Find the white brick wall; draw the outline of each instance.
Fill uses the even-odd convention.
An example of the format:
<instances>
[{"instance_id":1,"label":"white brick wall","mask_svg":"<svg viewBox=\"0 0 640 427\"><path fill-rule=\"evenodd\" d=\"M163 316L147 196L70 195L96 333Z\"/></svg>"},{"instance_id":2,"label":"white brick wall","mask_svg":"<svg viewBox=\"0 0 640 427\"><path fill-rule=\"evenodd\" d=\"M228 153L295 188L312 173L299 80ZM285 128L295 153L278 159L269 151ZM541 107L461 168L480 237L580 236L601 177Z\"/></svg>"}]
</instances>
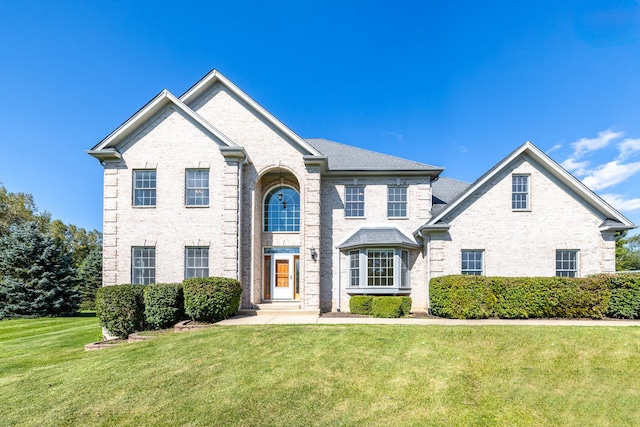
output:
<instances>
[{"instance_id":1,"label":"white brick wall","mask_svg":"<svg viewBox=\"0 0 640 427\"><path fill-rule=\"evenodd\" d=\"M579 275L584 276L595 273L614 271L613 244L610 233L604 236L597 230L604 218L590 208L577 196L529 157L520 156L459 208L443 221L451 223L450 232L433 236L431 242L431 273L433 277L451 274L461 274L461 250L466 249L484 249L484 274L492 276L555 276L555 254L557 249L579 249ZM511 210L511 175L515 174L530 174L530 211L520 212Z\"/></svg>"}]
</instances>

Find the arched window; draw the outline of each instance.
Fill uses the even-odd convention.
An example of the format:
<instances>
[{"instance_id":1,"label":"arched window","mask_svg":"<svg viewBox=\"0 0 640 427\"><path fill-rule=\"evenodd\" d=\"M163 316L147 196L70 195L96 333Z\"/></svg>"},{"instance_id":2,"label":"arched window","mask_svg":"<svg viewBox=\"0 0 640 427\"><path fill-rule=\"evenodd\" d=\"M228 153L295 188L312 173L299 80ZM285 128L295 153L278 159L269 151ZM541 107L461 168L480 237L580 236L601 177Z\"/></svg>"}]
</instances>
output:
<instances>
[{"instance_id":1,"label":"arched window","mask_svg":"<svg viewBox=\"0 0 640 427\"><path fill-rule=\"evenodd\" d=\"M294 188L283 186L279 186L270 190L265 198L264 205L264 231L275 232L300 232L300 197L298 192Z\"/></svg>"}]
</instances>

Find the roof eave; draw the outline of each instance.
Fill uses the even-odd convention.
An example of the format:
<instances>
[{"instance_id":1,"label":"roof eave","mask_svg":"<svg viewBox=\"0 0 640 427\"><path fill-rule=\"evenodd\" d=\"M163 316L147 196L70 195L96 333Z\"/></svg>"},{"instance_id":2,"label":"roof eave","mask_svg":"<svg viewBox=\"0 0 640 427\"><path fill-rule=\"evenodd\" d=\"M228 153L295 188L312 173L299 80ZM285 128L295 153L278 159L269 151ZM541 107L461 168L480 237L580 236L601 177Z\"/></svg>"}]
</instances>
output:
<instances>
[{"instance_id":1,"label":"roof eave","mask_svg":"<svg viewBox=\"0 0 640 427\"><path fill-rule=\"evenodd\" d=\"M424 176L437 177L445 169L407 169L403 170L399 169L382 169L360 168L351 168L349 169L328 169L325 175L332 176L407 176Z\"/></svg>"},{"instance_id":2,"label":"roof eave","mask_svg":"<svg viewBox=\"0 0 640 427\"><path fill-rule=\"evenodd\" d=\"M412 250L421 248L421 245L417 244L411 244L407 242L397 242L379 242L373 243L359 242L351 244L338 246L338 249L342 251L347 250L361 248L390 248L388 247L410 249Z\"/></svg>"},{"instance_id":3,"label":"roof eave","mask_svg":"<svg viewBox=\"0 0 640 427\"><path fill-rule=\"evenodd\" d=\"M94 157L102 162L116 162L122 160L122 156L114 147L110 147L100 150L87 150L86 153Z\"/></svg>"}]
</instances>

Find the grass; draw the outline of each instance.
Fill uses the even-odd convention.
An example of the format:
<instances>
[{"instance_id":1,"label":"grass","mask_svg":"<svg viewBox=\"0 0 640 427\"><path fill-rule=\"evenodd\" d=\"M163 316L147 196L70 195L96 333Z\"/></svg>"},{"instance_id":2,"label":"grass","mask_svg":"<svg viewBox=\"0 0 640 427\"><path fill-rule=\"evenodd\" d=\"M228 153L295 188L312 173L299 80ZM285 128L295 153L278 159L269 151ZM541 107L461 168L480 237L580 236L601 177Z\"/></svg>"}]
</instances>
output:
<instances>
[{"instance_id":1,"label":"grass","mask_svg":"<svg viewBox=\"0 0 640 427\"><path fill-rule=\"evenodd\" d=\"M77 318L16 320L0 321L0 425L185 425L189 426L220 425L381 426L524 425L640 425L637 403L640 396L640 327L470 327L346 325L216 327L196 332L162 335L153 340L85 353L82 345L97 340L100 334L97 318Z\"/></svg>"}]
</instances>

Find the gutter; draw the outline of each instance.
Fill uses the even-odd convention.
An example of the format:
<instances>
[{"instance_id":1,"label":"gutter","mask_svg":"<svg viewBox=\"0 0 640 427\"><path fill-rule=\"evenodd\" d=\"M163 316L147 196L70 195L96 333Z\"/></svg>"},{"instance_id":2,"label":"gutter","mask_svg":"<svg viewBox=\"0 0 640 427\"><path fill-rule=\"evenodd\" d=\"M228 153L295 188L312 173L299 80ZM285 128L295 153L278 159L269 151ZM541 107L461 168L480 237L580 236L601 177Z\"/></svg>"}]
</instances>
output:
<instances>
[{"instance_id":1,"label":"gutter","mask_svg":"<svg viewBox=\"0 0 640 427\"><path fill-rule=\"evenodd\" d=\"M341 254L340 250L337 246L336 248L334 248L338 250L338 284L337 305L337 312L341 312L341 279L342 275L341 266Z\"/></svg>"}]
</instances>

